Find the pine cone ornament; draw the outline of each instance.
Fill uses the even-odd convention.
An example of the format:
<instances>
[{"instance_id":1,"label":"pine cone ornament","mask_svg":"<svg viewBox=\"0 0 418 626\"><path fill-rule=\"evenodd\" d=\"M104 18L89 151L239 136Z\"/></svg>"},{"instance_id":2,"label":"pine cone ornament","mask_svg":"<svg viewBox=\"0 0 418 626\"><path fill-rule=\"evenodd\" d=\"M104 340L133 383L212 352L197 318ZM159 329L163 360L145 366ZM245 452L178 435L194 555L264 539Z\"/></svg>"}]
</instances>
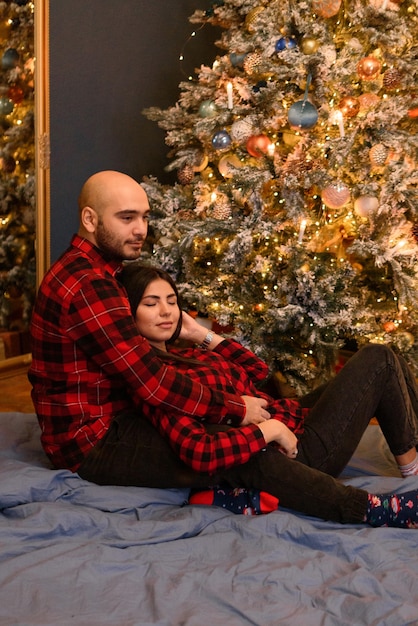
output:
<instances>
[{"instance_id":1,"label":"pine cone ornament","mask_svg":"<svg viewBox=\"0 0 418 626\"><path fill-rule=\"evenodd\" d=\"M369 157L372 165L377 166L382 166L385 164L388 154L388 149L382 144L376 144L370 149L369 153Z\"/></svg>"},{"instance_id":2,"label":"pine cone ornament","mask_svg":"<svg viewBox=\"0 0 418 626\"><path fill-rule=\"evenodd\" d=\"M390 68L385 71L383 78L383 85L388 89L395 89L400 86L401 82L401 72L396 68Z\"/></svg>"},{"instance_id":3,"label":"pine cone ornament","mask_svg":"<svg viewBox=\"0 0 418 626\"><path fill-rule=\"evenodd\" d=\"M225 220L231 216L231 207L229 203L228 198L222 194L223 195L218 195L215 201L213 211L213 218L220 220Z\"/></svg>"},{"instance_id":4,"label":"pine cone ornament","mask_svg":"<svg viewBox=\"0 0 418 626\"><path fill-rule=\"evenodd\" d=\"M262 55L258 52L253 52L246 55L244 62L244 71L249 75L254 74L260 67L262 63Z\"/></svg>"},{"instance_id":5,"label":"pine cone ornament","mask_svg":"<svg viewBox=\"0 0 418 626\"><path fill-rule=\"evenodd\" d=\"M193 165L190 164L186 164L178 171L177 176L178 180L182 185L186 185L191 183L194 177L194 169Z\"/></svg>"}]
</instances>

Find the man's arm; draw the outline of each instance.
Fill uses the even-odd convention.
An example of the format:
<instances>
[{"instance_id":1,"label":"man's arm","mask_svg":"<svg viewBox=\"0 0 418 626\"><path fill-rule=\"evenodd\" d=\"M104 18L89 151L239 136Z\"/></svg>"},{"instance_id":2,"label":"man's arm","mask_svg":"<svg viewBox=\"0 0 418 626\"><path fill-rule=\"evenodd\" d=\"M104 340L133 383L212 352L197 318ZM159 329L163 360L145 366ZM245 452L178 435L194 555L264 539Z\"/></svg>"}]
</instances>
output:
<instances>
[{"instance_id":1,"label":"man's arm","mask_svg":"<svg viewBox=\"0 0 418 626\"><path fill-rule=\"evenodd\" d=\"M112 280L105 280L101 277L96 280L89 278L72 297L65 322L68 335L77 345L87 355L110 376L124 377L127 388L135 403L145 402L153 406L161 406L166 411L198 417L221 414L224 421L230 416L243 418L247 410L245 402L241 397L211 389L165 365L158 357L148 342L138 334L127 300Z\"/></svg>"}]
</instances>

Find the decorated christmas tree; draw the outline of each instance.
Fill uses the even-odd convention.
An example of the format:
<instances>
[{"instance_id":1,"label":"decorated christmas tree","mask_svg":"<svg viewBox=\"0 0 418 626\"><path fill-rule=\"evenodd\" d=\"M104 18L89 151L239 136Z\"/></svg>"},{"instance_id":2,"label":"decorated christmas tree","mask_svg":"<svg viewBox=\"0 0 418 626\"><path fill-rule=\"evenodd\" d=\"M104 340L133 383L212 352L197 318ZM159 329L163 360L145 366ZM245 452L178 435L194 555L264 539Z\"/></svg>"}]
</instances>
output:
<instances>
[{"instance_id":1,"label":"decorated christmas tree","mask_svg":"<svg viewBox=\"0 0 418 626\"><path fill-rule=\"evenodd\" d=\"M0 209L0 329L22 330L27 327L34 296L36 278L34 244L35 234L35 185L34 88L34 4L25 0L17 0L13 2L0 2Z\"/></svg>"},{"instance_id":2,"label":"decorated christmas tree","mask_svg":"<svg viewBox=\"0 0 418 626\"><path fill-rule=\"evenodd\" d=\"M417 201L418 121L418 0L217 0L205 11L196 11L190 19L192 24L212 24L220 30L219 53L211 67L203 66L181 84L179 101L169 109L150 108L144 113L166 130L169 169L177 172L177 183L162 186L153 176L144 181L153 212L153 261L172 272L189 307L209 317L254 350L299 390L308 388L333 372L343 348L352 350L369 341L387 343L402 351L412 363L418 363L417 315L418 291L418 205Z\"/></svg>"}]
</instances>

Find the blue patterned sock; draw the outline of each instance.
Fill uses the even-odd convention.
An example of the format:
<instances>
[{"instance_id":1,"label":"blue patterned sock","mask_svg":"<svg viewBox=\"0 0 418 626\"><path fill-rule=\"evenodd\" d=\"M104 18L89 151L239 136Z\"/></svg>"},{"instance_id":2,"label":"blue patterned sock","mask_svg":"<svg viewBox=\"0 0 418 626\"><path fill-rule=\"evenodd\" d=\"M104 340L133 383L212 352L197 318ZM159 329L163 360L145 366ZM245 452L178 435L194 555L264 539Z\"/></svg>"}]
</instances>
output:
<instances>
[{"instance_id":1,"label":"blue patterned sock","mask_svg":"<svg viewBox=\"0 0 418 626\"><path fill-rule=\"evenodd\" d=\"M265 492L254 489L224 487L220 486L214 488L205 490L192 492L189 498L189 504L199 504L219 506L236 514L251 515L258 515L268 513L278 509L279 501L277 498Z\"/></svg>"},{"instance_id":2,"label":"blue patterned sock","mask_svg":"<svg viewBox=\"0 0 418 626\"><path fill-rule=\"evenodd\" d=\"M368 499L368 506L365 521L372 526L378 527L381 526L386 526L404 528L418 528L418 490L414 490L399 495L395 494L389 495L390 494L377 495L369 494Z\"/></svg>"}]
</instances>

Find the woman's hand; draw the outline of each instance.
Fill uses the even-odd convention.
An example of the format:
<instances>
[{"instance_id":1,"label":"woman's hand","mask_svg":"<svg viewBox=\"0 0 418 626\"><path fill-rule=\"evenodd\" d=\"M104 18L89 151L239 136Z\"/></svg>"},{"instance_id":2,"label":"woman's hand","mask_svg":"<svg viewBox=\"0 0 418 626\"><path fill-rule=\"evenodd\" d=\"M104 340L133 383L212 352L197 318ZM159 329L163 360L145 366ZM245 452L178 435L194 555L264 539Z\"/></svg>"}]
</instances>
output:
<instances>
[{"instance_id":1,"label":"woman's hand","mask_svg":"<svg viewBox=\"0 0 418 626\"><path fill-rule=\"evenodd\" d=\"M275 419L271 419L269 420L258 424L258 425L267 443L276 442L284 454L290 458L295 459L297 455L297 446L298 442L297 438L291 430L283 423Z\"/></svg>"},{"instance_id":2,"label":"woman's hand","mask_svg":"<svg viewBox=\"0 0 418 626\"><path fill-rule=\"evenodd\" d=\"M271 416L269 412L266 409L267 405L267 401L265 399L251 396L242 396L242 400L244 401L246 408L246 412L241 424L243 426L251 424L258 424L266 420L269 420Z\"/></svg>"},{"instance_id":3,"label":"woman's hand","mask_svg":"<svg viewBox=\"0 0 418 626\"><path fill-rule=\"evenodd\" d=\"M179 338L197 344L201 344L205 339L209 331L208 329L200 324L192 317L184 311L182 311L182 325ZM218 344L222 342L224 338L216 333L212 333L212 339L207 349L213 350Z\"/></svg>"}]
</instances>

